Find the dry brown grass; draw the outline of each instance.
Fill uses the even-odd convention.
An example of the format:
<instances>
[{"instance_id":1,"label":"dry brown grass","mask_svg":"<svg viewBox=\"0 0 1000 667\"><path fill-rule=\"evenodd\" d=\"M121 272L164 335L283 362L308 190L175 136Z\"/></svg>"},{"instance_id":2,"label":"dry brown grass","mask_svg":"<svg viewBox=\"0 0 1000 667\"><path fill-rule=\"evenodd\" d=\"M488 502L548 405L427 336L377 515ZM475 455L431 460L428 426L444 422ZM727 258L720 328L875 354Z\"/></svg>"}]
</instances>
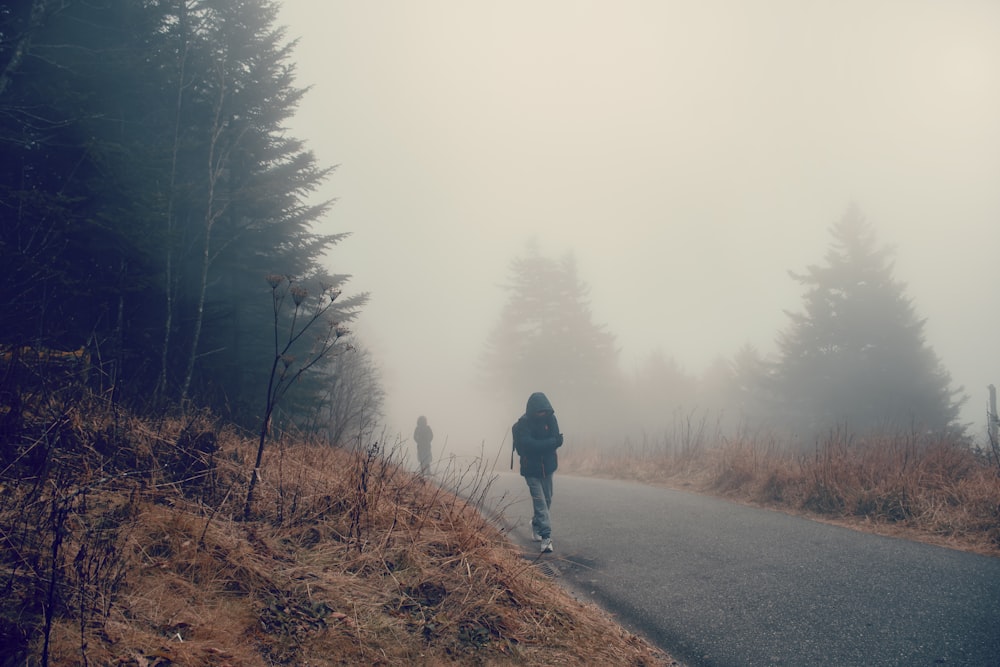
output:
<instances>
[{"instance_id":1,"label":"dry brown grass","mask_svg":"<svg viewBox=\"0 0 1000 667\"><path fill-rule=\"evenodd\" d=\"M732 439L703 437L605 450L573 451L570 447L560 462L564 472L631 479L713 494L744 502L792 512L864 530L1000 557L1000 468L987 452L976 450L963 441L902 434L856 439L843 433L832 433L824 442L807 449L789 447L768 438L743 436Z\"/></svg>"},{"instance_id":2,"label":"dry brown grass","mask_svg":"<svg viewBox=\"0 0 1000 667\"><path fill-rule=\"evenodd\" d=\"M204 416L142 420L92 398L19 408L18 420L4 425L4 462L0 464L3 596L0 611L0 664L157 666L178 665L548 665L665 665L674 661L618 626L602 610L574 599L525 559L476 508L490 481L474 470L462 499L402 469L379 443L354 451L287 442L269 444L252 519L240 520L254 442Z\"/></svg>"}]
</instances>

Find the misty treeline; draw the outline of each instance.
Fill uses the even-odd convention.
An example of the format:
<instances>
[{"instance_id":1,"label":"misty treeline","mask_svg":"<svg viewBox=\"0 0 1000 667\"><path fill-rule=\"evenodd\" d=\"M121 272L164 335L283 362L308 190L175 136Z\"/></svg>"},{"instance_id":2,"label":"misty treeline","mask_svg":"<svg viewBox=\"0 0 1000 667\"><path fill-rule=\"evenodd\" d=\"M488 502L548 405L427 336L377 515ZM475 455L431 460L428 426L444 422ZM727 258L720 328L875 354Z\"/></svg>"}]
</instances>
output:
<instances>
[{"instance_id":1,"label":"misty treeline","mask_svg":"<svg viewBox=\"0 0 1000 667\"><path fill-rule=\"evenodd\" d=\"M572 256L557 260L542 256L533 245L511 263L507 300L488 339L482 359L482 379L495 398L516 403L532 391L548 391L559 414L563 429L578 434L577 439L619 442L625 437L661 442L666 437L690 437L677 430L768 433L785 441L808 446L833 429L859 434L907 432L965 434L957 419L963 398L923 335L924 320L918 317L902 284L894 279L890 247L880 245L873 226L854 205L830 229L830 242L823 263L789 275L803 288L802 310L788 313L788 326L775 334L777 354L766 358L748 343L731 358L720 357L700 376L689 374L677 360L657 350L633 373L625 373L618 364L614 335L592 319L587 286L579 277ZM662 303L636 305L651 310L669 308L669 294Z\"/></svg>"},{"instance_id":2,"label":"misty treeline","mask_svg":"<svg viewBox=\"0 0 1000 667\"><path fill-rule=\"evenodd\" d=\"M257 426L273 396L265 391L277 350L282 351L280 371L298 382L276 415L315 428L331 428L337 438L380 417L382 394L373 362L363 346L342 336L365 302L367 295L339 296L348 276L333 273L323 264L346 234L321 234L313 229L332 203L309 203L308 197L332 174L284 127L305 91L295 86L290 44L276 23L277 3L267 0L26 0L0 3L0 271L2 283L0 338L7 360L23 352L83 350L90 363L89 383L117 399L147 406L204 405L249 427ZM301 327L322 310L322 321L304 332ZM296 365L313 364L310 374L296 375ZM280 277L282 286L268 284L267 275ZM326 348L332 334L339 345Z\"/></svg>"}]
</instances>

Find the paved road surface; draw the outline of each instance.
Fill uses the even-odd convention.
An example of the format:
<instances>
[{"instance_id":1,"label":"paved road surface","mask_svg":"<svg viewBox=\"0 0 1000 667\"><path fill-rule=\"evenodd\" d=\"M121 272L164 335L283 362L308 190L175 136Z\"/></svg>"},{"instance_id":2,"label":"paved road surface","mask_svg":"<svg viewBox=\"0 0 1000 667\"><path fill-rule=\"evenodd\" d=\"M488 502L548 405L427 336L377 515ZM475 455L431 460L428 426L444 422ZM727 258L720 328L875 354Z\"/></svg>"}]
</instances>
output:
<instances>
[{"instance_id":1,"label":"paved road surface","mask_svg":"<svg viewBox=\"0 0 1000 667\"><path fill-rule=\"evenodd\" d=\"M546 559L566 586L613 612L624 626L641 633L689 667L757 666L822 667L938 666L1000 667L1000 559L867 534L694 494L631 483L557 475L553 503L553 535L556 551ZM501 473L490 493L511 528L511 537L533 553L537 546L529 541L530 504L522 478L512 473Z\"/></svg>"}]
</instances>

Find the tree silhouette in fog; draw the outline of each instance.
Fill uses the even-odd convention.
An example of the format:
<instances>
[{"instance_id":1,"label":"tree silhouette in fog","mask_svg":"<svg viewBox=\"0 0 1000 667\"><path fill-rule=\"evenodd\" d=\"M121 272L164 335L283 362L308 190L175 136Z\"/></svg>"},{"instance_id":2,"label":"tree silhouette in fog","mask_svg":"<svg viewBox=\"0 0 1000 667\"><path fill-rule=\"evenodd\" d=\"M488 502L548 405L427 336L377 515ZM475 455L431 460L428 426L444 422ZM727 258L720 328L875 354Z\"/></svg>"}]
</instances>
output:
<instances>
[{"instance_id":1,"label":"tree silhouette in fog","mask_svg":"<svg viewBox=\"0 0 1000 667\"><path fill-rule=\"evenodd\" d=\"M635 370L630 388L632 398L629 402L635 426L654 434L662 432L680 419L705 406L699 404L699 378L687 373L674 357L666 355L660 348L648 355L645 361Z\"/></svg>"},{"instance_id":2,"label":"tree silhouette in fog","mask_svg":"<svg viewBox=\"0 0 1000 667\"><path fill-rule=\"evenodd\" d=\"M609 426L610 403L620 382L614 336L593 320L588 297L589 288L578 276L574 258L570 255L558 260L542 256L534 246L529 246L525 254L510 263L508 283L503 286L508 296L497 321L487 340L481 366L482 378L492 398L508 405L520 406L533 391L544 391L550 396L567 428L578 432Z\"/></svg>"},{"instance_id":3,"label":"tree silhouette in fog","mask_svg":"<svg viewBox=\"0 0 1000 667\"><path fill-rule=\"evenodd\" d=\"M779 358L769 378L784 423L798 430L815 432L837 426L856 432L884 429L944 430L955 426L961 402L955 398L961 392L950 388L951 377L924 339L924 320L918 318L902 284L894 280L890 249L877 243L875 231L857 207L852 207L830 228L832 239L823 264L809 266L804 273L789 272L805 289L803 312L789 313L791 324L778 338Z\"/></svg>"},{"instance_id":4,"label":"tree silhouette in fog","mask_svg":"<svg viewBox=\"0 0 1000 667\"><path fill-rule=\"evenodd\" d=\"M0 309L0 346L75 349L86 344L94 361L93 383L122 399L207 405L247 426L259 424L259 408L272 354L273 314L264 275L288 275L318 293L320 284L341 288L350 277L327 271L328 255L347 234L318 233L315 228L333 203L309 201L331 173L286 127L305 90L296 86L292 47L275 23L279 6L273 0L145 2L121 0L94 3L38 1L0 4L0 171ZM338 299L336 319L350 322L366 302L366 294ZM304 377L295 394L328 401L325 387Z\"/></svg>"}]
</instances>

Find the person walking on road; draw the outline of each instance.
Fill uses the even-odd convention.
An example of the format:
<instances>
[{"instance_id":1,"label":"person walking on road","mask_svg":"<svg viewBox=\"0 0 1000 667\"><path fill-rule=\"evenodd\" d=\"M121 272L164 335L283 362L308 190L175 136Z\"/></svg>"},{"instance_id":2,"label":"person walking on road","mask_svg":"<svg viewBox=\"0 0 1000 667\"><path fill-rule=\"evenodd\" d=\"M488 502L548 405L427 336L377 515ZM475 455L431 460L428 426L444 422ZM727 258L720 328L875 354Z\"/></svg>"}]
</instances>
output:
<instances>
[{"instance_id":1,"label":"person walking on road","mask_svg":"<svg viewBox=\"0 0 1000 667\"><path fill-rule=\"evenodd\" d=\"M417 445L418 460L421 474L427 476L430 472L430 468L432 460L432 456L431 443L433 439L433 432L428 424L425 416L420 416L413 434L413 438Z\"/></svg>"},{"instance_id":2,"label":"person walking on road","mask_svg":"<svg viewBox=\"0 0 1000 667\"><path fill-rule=\"evenodd\" d=\"M528 399L525 412L512 427L513 450L519 455L520 473L525 479L531 496L533 511L532 524L532 540L541 542L540 553L551 553L553 548L550 513L553 491L553 475L557 468L558 463L556 450L564 443L551 403L544 393L535 392Z\"/></svg>"}]
</instances>

